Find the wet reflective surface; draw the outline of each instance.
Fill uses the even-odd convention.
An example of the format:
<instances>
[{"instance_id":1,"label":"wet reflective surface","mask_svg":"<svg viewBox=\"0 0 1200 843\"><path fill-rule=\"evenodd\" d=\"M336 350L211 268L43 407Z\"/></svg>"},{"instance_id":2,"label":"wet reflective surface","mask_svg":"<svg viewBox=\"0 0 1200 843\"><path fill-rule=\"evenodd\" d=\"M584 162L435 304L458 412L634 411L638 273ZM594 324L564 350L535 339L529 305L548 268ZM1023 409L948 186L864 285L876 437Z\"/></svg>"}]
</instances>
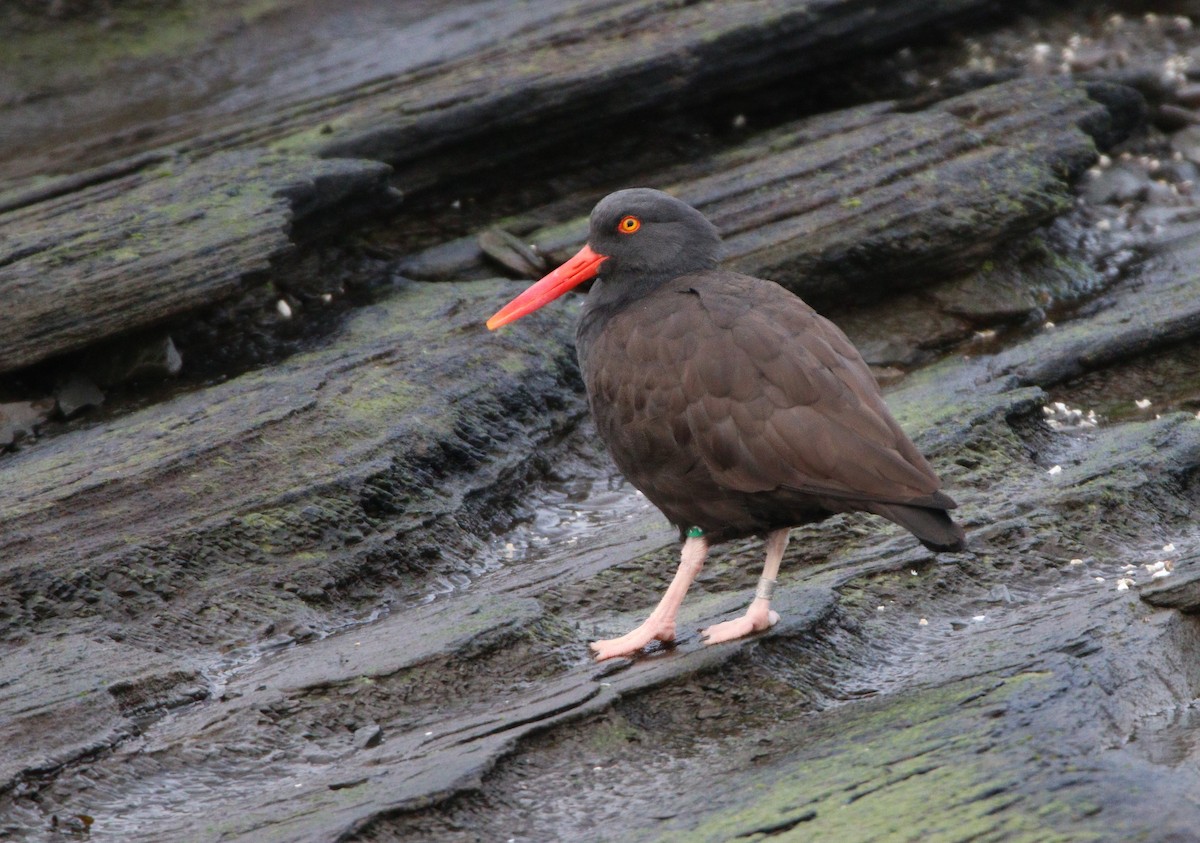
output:
<instances>
[{"instance_id":1,"label":"wet reflective surface","mask_svg":"<svg viewBox=\"0 0 1200 843\"><path fill-rule=\"evenodd\" d=\"M257 111L291 101L300 103L415 70L428 63L468 54L506 35L554 17L557 4L544 0L460 0L450 3L427 0L396 3L350 0L334 16L320 0L301 0L247 22L239 13L213 13L211 21L202 8L191 21L185 10L137 21L135 12L118 11L107 25L102 21L73 21L46 42L62 50L73 33L84 51L109 28L128 27L134 39L144 38L146 58L131 58L113 66L102 63L82 75L64 58L45 53L24 60L8 57L15 68L7 96L0 95L0 179L76 170L192 135L198 123L215 130ZM211 26L211 41L200 37Z\"/></svg>"}]
</instances>

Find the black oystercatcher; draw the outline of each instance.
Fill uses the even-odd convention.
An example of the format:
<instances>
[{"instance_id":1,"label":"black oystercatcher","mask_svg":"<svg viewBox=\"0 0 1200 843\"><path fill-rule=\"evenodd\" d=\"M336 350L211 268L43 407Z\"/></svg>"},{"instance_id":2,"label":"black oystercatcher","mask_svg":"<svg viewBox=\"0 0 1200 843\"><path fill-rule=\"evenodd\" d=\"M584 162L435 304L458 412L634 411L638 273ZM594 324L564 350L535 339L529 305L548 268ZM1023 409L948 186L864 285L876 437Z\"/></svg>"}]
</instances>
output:
<instances>
[{"instance_id":1,"label":"black oystercatcher","mask_svg":"<svg viewBox=\"0 0 1200 843\"><path fill-rule=\"evenodd\" d=\"M716 268L721 239L712 223L686 203L654 189L627 189L606 196L591 213L588 243L575 256L520 295L487 321L491 330L522 317L597 274L577 328L577 351L595 423L619 470L679 528L683 545L679 569L657 608L641 626L624 636L590 644L598 660L634 654L653 640L673 641L678 608L713 543L754 535L766 536L766 563L753 601L744 617L711 626L701 633L707 643L727 641L767 629L779 620L769 604L790 527L818 521L838 512L867 510L905 527L932 551L957 551L965 546L964 532L946 513L957 504L938 489L941 481L888 412L870 370L843 332L796 296L772 282Z\"/></svg>"}]
</instances>

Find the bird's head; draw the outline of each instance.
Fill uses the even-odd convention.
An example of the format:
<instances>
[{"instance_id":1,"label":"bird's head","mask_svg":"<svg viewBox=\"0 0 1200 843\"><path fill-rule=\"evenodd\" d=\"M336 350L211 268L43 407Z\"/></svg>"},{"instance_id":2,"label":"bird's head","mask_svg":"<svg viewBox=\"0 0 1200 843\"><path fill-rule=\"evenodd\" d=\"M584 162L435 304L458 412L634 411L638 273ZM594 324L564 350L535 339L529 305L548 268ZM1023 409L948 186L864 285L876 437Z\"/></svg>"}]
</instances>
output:
<instances>
[{"instance_id":1,"label":"bird's head","mask_svg":"<svg viewBox=\"0 0 1200 843\"><path fill-rule=\"evenodd\" d=\"M699 212L686 203L663 192L647 188L633 188L612 193L599 202L591 212L588 243L572 258L529 288L490 318L486 325L493 330L535 310L602 272L606 283L635 283L651 285L683 274L716 266L721 240L714 226Z\"/></svg>"}]
</instances>

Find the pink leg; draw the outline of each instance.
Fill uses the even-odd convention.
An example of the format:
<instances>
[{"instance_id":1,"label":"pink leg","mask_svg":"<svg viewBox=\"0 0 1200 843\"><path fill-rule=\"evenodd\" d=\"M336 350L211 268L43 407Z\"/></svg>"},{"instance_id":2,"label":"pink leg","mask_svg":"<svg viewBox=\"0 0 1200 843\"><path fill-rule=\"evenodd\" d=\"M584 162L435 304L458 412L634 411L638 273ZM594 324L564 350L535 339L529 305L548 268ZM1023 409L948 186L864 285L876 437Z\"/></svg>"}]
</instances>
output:
<instances>
[{"instance_id":1,"label":"pink leg","mask_svg":"<svg viewBox=\"0 0 1200 843\"><path fill-rule=\"evenodd\" d=\"M688 589L702 568L708 549L707 541L703 537L686 539L682 549L680 565L673 580L658 605L644 623L632 631L618 638L592 642L590 646L597 661L634 654L654 640L673 641L675 636L676 616Z\"/></svg>"},{"instance_id":2,"label":"pink leg","mask_svg":"<svg viewBox=\"0 0 1200 843\"><path fill-rule=\"evenodd\" d=\"M788 529L771 532L766 539L766 560L755 598L743 617L713 625L702 631L701 635L706 644L714 644L733 640L766 630L777 623L779 619L778 613L770 609L770 599L788 540Z\"/></svg>"}]
</instances>

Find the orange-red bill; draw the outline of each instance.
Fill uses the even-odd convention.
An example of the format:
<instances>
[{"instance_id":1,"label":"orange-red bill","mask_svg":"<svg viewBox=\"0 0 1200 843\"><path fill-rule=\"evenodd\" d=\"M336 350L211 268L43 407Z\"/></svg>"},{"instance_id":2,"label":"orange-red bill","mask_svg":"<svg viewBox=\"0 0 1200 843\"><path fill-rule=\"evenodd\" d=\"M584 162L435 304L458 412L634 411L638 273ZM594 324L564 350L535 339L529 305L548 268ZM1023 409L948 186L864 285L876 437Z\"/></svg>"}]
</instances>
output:
<instances>
[{"instance_id":1,"label":"orange-red bill","mask_svg":"<svg viewBox=\"0 0 1200 843\"><path fill-rule=\"evenodd\" d=\"M580 284L596 276L600 265L608 257L594 252L586 243L578 253L523 292L490 318L486 323L489 330L494 330L534 311Z\"/></svg>"}]
</instances>

